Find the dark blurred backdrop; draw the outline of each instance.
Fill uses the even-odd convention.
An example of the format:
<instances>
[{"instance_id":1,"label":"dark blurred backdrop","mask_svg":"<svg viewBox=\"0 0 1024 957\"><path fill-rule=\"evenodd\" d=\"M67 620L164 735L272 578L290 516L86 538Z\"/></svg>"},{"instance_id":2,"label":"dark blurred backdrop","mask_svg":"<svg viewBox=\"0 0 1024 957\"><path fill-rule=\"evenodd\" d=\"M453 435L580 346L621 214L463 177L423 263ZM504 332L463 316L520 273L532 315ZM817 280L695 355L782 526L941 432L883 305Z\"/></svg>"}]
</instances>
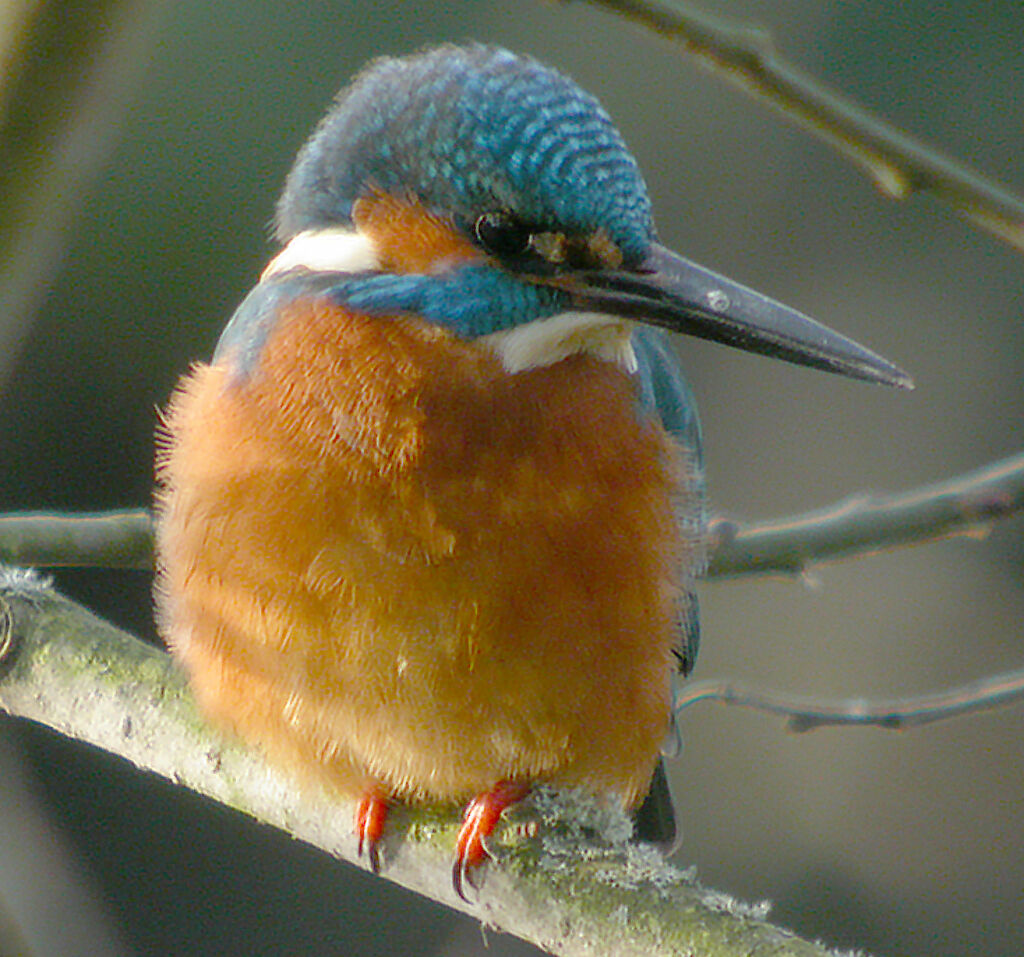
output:
<instances>
[{"instance_id":1,"label":"dark blurred backdrop","mask_svg":"<svg viewBox=\"0 0 1024 957\"><path fill-rule=\"evenodd\" d=\"M267 224L290 158L339 86L368 58L450 39L478 38L526 51L564 68L604 101L645 169L663 240L693 258L801 308L911 370L919 389L909 395L857 384L692 341L678 343L703 411L713 506L731 517L770 517L822 505L859 490L897 490L964 471L1024 447L1024 337L1021 256L928 200L886 202L841 158L650 36L583 4L485 2L183 0L160 11L124 122L65 239L62 262L0 388L0 508L99 509L148 503L155 413L190 360L208 356L223 324L272 251ZM772 899L775 918L807 935L892 956L1017 955L1024 940L1024 708L1010 709L901 734L855 729L790 737L775 720L703 704L684 718L685 753L672 769L685 835L678 863L696 863L702 880L745 899ZM9 843L0 888L14 914L41 866L57 867L83 893L82 913L37 894L79 946L50 953L374 955L484 953L476 924L322 857L286 837L44 731L0 720L0 843ZM1024 522L1001 524L986 541L960 539L815 570L814 581L771 580L708 584L702 590L705 641L697 676L726 675L803 694L884 696L924 691L1021 665L1024 660ZM1021 100L1024 93L1024 10L1018 0L736 0L712 4L708 8L764 24L796 63L1009 185L1024 190ZM59 573L64 590L138 633L152 637L148 575ZM528 952L516 942L489 934L490 954ZM12 844L38 833L38 852L13 857Z\"/></svg>"}]
</instances>

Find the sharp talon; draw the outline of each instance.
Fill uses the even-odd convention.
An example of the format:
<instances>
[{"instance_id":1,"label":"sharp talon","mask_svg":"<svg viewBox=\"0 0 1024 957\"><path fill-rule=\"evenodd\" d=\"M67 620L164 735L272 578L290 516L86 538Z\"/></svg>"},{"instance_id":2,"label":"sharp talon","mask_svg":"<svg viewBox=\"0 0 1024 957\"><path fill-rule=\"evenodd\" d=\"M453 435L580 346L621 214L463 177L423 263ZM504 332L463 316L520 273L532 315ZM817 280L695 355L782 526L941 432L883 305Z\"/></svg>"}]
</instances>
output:
<instances>
[{"instance_id":1,"label":"sharp talon","mask_svg":"<svg viewBox=\"0 0 1024 957\"><path fill-rule=\"evenodd\" d=\"M478 891L480 885L474 878L474 874L491 856L486 846L486 840L493 832L505 809L526 797L530 789L527 785L506 781L502 781L490 791L480 794L467 806L456 844L456 855L452 872L453 889L460 899L471 903L463 888L467 885Z\"/></svg>"},{"instance_id":2,"label":"sharp talon","mask_svg":"<svg viewBox=\"0 0 1024 957\"><path fill-rule=\"evenodd\" d=\"M355 827L358 842L357 853L361 858L365 850L371 870L375 875L381 870L380 843L389 809L388 802L379 791L372 791L363 796L357 807Z\"/></svg>"},{"instance_id":3,"label":"sharp talon","mask_svg":"<svg viewBox=\"0 0 1024 957\"><path fill-rule=\"evenodd\" d=\"M463 883L467 876L465 869L464 862L458 859L453 863L452 876L452 882L454 891L459 898L468 903L472 903L463 890Z\"/></svg>"}]
</instances>

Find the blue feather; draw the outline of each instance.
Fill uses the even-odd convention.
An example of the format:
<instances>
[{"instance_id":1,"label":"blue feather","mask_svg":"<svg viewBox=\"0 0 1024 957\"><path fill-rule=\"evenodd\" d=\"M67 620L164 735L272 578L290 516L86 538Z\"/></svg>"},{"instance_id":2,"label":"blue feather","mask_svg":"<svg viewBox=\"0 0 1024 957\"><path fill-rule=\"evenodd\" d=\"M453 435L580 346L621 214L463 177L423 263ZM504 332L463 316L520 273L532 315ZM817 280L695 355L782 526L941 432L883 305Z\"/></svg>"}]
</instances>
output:
<instances>
[{"instance_id":1,"label":"blue feather","mask_svg":"<svg viewBox=\"0 0 1024 957\"><path fill-rule=\"evenodd\" d=\"M475 44L464 47L443 46L411 58L377 60L349 86L299 154L278 207L278 237L284 242L301 231L351 223L353 203L373 188L398 195L411 191L429 210L447 216L468 235L480 212L506 210L534 226L589 234L602 227L630 261L640 261L654 236L649 198L637 164L602 106L567 76L535 60L495 48Z\"/></svg>"}]
</instances>

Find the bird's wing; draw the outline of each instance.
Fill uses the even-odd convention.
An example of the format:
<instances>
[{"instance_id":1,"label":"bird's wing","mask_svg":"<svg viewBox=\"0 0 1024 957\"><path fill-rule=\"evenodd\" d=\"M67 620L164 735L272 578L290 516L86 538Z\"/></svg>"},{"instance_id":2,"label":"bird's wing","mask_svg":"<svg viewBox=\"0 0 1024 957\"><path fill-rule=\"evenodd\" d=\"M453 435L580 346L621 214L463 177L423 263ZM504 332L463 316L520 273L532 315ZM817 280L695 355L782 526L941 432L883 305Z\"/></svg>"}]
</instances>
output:
<instances>
[{"instance_id":1,"label":"bird's wing","mask_svg":"<svg viewBox=\"0 0 1024 957\"><path fill-rule=\"evenodd\" d=\"M676 493L675 511L686 564L680 576L683 590L678 605L679 644L677 650L680 672L685 676L692 668L698 652L700 635L697 598L692 586L695 578L703 571L707 517L706 494L701 429L694 396L683 375L666 333L653 327L639 326L633 332L633 343L638 365L636 377L640 401L643 408L658 416L663 426L677 440L683 457L684 479Z\"/></svg>"},{"instance_id":2,"label":"bird's wing","mask_svg":"<svg viewBox=\"0 0 1024 957\"><path fill-rule=\"evenodd\" d=\"M707 517L706 494L701 428L695 400L665 331L649 326L637 326L632 336L637 360L636 380L642 409L656 416L677 442L683 457L684 475L676 496L675 515L682 541L685 565L680 574L682 589L677 605L678 644L676 650L680 673L685 677L692 669L699 649L700 627L697 597L692 583L703 572ZM634 815L635 833L639 840L655 843L668 855L677 847L681 837L675 818L674 806L663 757L656 767L648 796ZM674 715L663 749L665 755L677 754L682 746Z\"/></svg>"}]
</instances>

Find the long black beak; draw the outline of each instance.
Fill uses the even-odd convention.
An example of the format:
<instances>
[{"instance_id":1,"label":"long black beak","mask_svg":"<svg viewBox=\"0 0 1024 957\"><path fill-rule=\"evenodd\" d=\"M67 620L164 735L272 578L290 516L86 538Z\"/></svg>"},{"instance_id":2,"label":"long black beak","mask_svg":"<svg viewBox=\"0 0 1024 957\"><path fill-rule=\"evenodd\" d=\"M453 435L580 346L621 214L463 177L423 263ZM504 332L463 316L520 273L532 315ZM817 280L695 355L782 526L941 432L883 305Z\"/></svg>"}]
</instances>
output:
<instances>
[{"instance_id":1,"label":"long black beak","mask_svg":"<svg viewBox=\"0 0 1024 957\"><path fill-rule=\"evenodd\" d=\"M577 309L616 315L783 360L860 379L910 389L914 383L908 374L882 357L800 313L757 292L702 267L655 243L646 259L637 270L589 270L562 277L561 287L571 292Z\"/></svg>"}]
</instances>

